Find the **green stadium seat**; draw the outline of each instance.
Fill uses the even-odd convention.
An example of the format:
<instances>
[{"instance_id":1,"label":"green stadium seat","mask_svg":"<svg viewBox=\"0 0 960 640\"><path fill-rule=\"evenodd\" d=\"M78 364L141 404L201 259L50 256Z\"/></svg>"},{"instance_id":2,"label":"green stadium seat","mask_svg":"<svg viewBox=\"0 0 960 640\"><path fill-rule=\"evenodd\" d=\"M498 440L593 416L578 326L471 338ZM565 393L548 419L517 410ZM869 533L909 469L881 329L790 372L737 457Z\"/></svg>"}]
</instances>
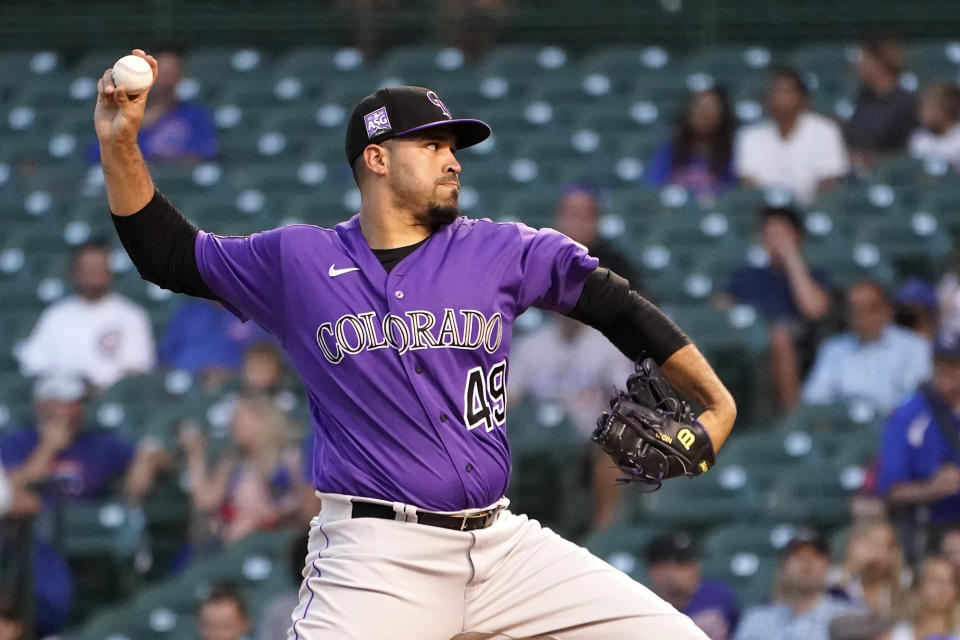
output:
<instances>
[{"instance_id":1,"label":"green stadium seat","mask_svg":"<svg viewBox=\"0 0 960 640\"><path fill-rule=\"evenodd\" d=\"M239 83L255 81L266 77L270 70L272 61L265 52L254 49L249 49L226 47L196 47L190 49L185 58L185 73L192 77L201 79L222 77L228 74L234 75ZM268 87L271 83L265 83Z\"/></svg>"},{"instance_id":2,"label":"green stadium seat","mask_svg":"<svg viewBox=\"0 0 960 640\"><path fill-rule=\"evenodd\" d=\"M722 460L724 464L738 464L748 468L759 463L771 467L793 467L823 463L826 459L825 454L815 447L816 441L809 433L798 431L785 432L779 431L754 432L734 433L722 450Z\"/></svg>"},{"instance_id":3,"label":"green stadium seat","mask_svg":"<svg viewBox=\"0 0 960 640\"><path fill-rule=\"evenodd\" d=\"M891 215L869 219L860 226L855 236L857 242L876 247L886 259L890 261L901 275L917 275L935 280L947 266L953 248L951 237L938 231L935 217L915 215L911 216Z\"/></svg>"},{"instance_id":4,"label":"green stadium seat","mask_svg":"<svg viewBox=\"0 0 960 640\"><path fill-rule=\"evenodd\" d=\"M463 52L455 48L442 48L426 45L408 46L394 48L387 53L379 68L382 77L398 77L408 84L436 89L436 80L444 78L457 80L463 83L471 83L470 74L472 67Z\"/></svg>"},{"instance_id":5,"label":"green stadium seat","mask_svg":"<svg viewBox=\"0 0 960 640\"><path fill-rule=\"evenodd\" d=\"M92 555L119 558L130 558L144 546L143 529L144 524L142 513L117 501L108 500L100 502L65 504L59 507L59 513L46 512L39 517L37 524L38 530L68 557L88 556Z\"/></svg>"},{"instance_id":6,"label":"green stadium seat","mask_svg":"<svg viewBox=\"0 0 960 640\"><path fill-rule=\"evenodd\" d=\"M869 402L856 401L849 403L843 402L821 405L801 405L792 410L777 426L782 432L802 431L816 433L833 433L850 434L858 432L876 423L880 416L876 409Z\"/></svg>"},{"instance_id":7,"label":"green stadium seat","mask_svg":"<svg viewBox=\"0 0 960 640\"><path fill-rule=\"evenodd\" d=\"M578 457L578 449L586 456L587 437L574 425L558 406L550 404L527 403L510 409L507 416L507 426L513 463L513 470L507 494L515 511L525 513L565 535L582 527L586 518L586 494L580 483L580 465L574 462Z\"/></svg>"},{"instance_id":8,"label":"green stadium seat","mask_svg":"<svg viewBox=\"0 0 960 640\"><path fill-rule=\"evenodd\" d=\"M663 47L653 46L617 45L598 48L585 54L580 64L580 68L586 73L598 72L610 75L625 75L637 79L641 84L646 76L653 76L657 74L668 74L674 72L684 64L679 59L674 57Z\"/></svg>"},{"instance_id":9,"label":"green stadium seat","mask_svg":"<svg viewBox=\"0 0 960 640\"><path fill-rule=\"evenodd\" d=\"M646 524L656 523L663 526L701 529L723 523L753 518L757 515L761 506L761 495L758 485L750 481L744 467L729 466L725 459L723 467L718 467L696 478L677 478L665 481L661 489L652 493L633 496L636 509L630 521Z\"/></svg>"},{"instance_id":10,"label":"green stadium seat","mask_svg":"<svg viewBox=\"0 0 960 640\"><path fill-rule=\"evenodd\" d=\"M118 52L117 47L89 50L71 65L71 69L77 77L91 77L98 80L103 74L106 69L111 68L116 61L125 54L122 50Z\"/></svg>"},{"instance_id":11,"label":"green stadium seat","mask_svg":"<svg viewBox=\"0 0 960 640\"><path fill-rule=\"evenodd\" d=\"M493 50L480 62L479 69L481 75L502 77L510 81L517 79L527 79L552 74L563 74L569 72L568 64L569 60L566 52L556 47L546 47L534 45L502 45Z\"/></svg>"},{"instance_id":12,"label":"green stadium seat","mask_svg":"<svg viewBox=\"0 0 960 640\"><path fill-rule=\"evenodd\" d=\"M721 580L733 588L737 594L739 604L743 607L762 604L772 599L775 573L777 564L775 559L747 551L736 554L730 557L711 557L702 562L701 569L704 576Z\"/></svg>"},{"instance_id":13,"label":"green stadium seat","mask_svg":"<svg viewBox=\"0 0 960 640\"><path fill-rule=\"evenodd\" d=\"M581 544L592 553L616 568L631 576L635 581L646 582L644 559L646 547L656 536L664 533L664 529L654 526L649 527L629 524L616 524L603 531L594 533L588 536Z\"/></svg>"},{"instance_id":14,"label":"green stadium seat","mask_svg":"<svg viewBox=\"0 0 960 640\"><path fill-rule=\"evenodd\" d=\"M772 489L765 506L764 515L773 521L800 523L819 528L834 527L848 521L850 489L844 483L840 471L830 465L810 464L783 467L779 478Z\"/></svg>"}]
</instances>

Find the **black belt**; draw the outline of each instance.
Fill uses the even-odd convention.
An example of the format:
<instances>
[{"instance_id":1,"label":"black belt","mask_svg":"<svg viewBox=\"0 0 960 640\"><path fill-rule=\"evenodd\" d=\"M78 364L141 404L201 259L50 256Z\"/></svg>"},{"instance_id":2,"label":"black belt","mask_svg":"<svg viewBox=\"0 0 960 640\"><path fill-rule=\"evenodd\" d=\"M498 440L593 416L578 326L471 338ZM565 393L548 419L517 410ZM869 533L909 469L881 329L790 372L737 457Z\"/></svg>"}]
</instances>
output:
<instances>
[{"instance_id":1,"label":"black belt","mask_svg":"<svg viewBox=\"0 0 960 640\"><path fill-rule=\"evenodd\" d=\"M424 525L463 531L470 531L487 528L493 524L504 507L498 506L493 508L471 514L459 515L448 515L419 511L417 513L417 522ZM351 501L352 505L351 518L361 518L368 517L395 520L397 515L392 506L360 501Z\"/></svg>"}]
</instances>

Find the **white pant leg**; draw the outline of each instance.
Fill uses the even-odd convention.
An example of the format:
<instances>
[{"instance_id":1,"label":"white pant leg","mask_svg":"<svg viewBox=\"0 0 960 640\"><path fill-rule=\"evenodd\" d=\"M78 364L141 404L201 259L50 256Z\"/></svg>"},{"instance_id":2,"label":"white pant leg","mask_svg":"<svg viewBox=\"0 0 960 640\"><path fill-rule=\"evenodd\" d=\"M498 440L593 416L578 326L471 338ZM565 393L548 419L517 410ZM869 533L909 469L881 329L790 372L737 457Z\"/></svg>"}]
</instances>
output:
<instances>
[{"instance_id":1,"label":"white pant leg","mask_svg":"<svg viewBox=\"0 0 960 640\"><path fill-rule=\"evenodd\" d=\"M447 530L411 523L372 518L342 519L345 507L324 495L321 514L312 521L308 550L298 604L292 615L293 625L288 631L289 640L446 640L460 633L463 627L465 585L472 575L468 552L474 540L469 533Z\"/></svg>"},{"instance_id":2,"label":"white pant leg","mask_svg":"<svg viewBox=\"0 0 960 640\"><path fill-rule=\"evenodd\" d=\"M492 528L474 532L476 541L471 556L475 569L475 578L468 586L465 631L503 634L513 638L541 637L562 640L708 640L692 621L645 587L582 548L541 527L538 522L506 511Z\"/></svg>"}]
</instances>

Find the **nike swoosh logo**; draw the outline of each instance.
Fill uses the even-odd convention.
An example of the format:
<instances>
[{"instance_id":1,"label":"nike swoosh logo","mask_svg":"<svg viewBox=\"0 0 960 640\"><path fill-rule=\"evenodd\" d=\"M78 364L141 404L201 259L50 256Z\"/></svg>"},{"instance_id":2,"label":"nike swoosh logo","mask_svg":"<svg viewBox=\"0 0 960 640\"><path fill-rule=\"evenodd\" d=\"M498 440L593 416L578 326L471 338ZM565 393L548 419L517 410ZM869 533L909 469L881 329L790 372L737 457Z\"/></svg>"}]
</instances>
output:
<instances>
[{"instance_id":1,"label":"nike swoosh logo","mask_svg":"<svg viewBox=\"0 0 960 640\"><path fill-rule=\"evenodd\" d=\"M334 264L331 264L328 273L329 277L334 277L350 272L359 270L358 267L347 268L337 269Z\"/></svg>"}]
</instances>

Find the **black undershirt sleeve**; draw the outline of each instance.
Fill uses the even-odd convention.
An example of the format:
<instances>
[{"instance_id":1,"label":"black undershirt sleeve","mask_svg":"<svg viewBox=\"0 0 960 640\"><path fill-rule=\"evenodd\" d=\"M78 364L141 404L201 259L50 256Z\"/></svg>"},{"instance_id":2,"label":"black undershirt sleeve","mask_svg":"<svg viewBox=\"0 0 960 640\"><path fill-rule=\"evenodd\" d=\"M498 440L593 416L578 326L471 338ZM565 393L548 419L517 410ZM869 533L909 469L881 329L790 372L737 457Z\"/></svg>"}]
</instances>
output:
<instances>
[{"instance_id":1,"label":"black undershirt sleeve","mask_svg":"<svg viewBox=\"0 0 960 640\"><path fill-rule=\"evenodd\" d=\"M653 357L660 365L682 347L690 343L689 339L675 323L653 304L631 289L627 280L606 268L598 267L586 279L581 295L573 309L567 315L600 331L621 351L633 361L644 355Z\"/></svg>"},{"instance_id":2,"label":"black undershirt sleeve","mask_svg":"<svg viewBox=\"0 0 960 640\"><path fill-rule=\"evenodd\" d=\"M216 300L217 296L204 282L199 271L195 254L195 242L198 231L157 189L151 201L141 210L130 216L112 216L113 222L123 246L143 279L175 292Z\"/></svg>"}]
</instances>

